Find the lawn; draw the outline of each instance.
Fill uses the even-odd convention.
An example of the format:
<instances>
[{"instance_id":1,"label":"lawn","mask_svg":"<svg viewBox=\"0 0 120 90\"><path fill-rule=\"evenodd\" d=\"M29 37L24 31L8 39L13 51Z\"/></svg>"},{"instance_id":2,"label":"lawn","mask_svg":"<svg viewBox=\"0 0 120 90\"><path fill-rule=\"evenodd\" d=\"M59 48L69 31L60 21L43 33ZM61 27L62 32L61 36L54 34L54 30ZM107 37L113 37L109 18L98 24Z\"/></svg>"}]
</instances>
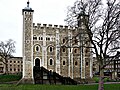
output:
<instances>
[{"instance_id":1,"label":"lawn","mask_svg":"<svg viewBox=\"0 0 120 90\"><path fill-rule=\"evenodd\" d=\"M21 85L15 86L17 85L0 84L0 90L97 90L98 85ZM120 84L109 84L107 85L107 84L103 86L105 86L105 90L120 90Z\"/></svg>"},{"instance_id":2,"label":"lawn","mask_svg":"<svg viewBox=\"0 0 120 90\"><path fill-rule=\"evenodd\" d=\"M0 75L0 82L6 82L17 81L21 79L23 77L20 75Z\"/></svg>"},{"instance_id":3,"label":"lawn","mask_svg":"<svg viewBox=\"0 0 120 90\"><path fill-rule=\"evenodd\" d=\"M31 84L27 85L29 84L23 85L24 84L16 86L15 84L0 84L0 90L97 90L98 86L99 85L37 85L39 84L35 85L29 85ZM0 82L2 83L3 82L18 81L21 77L21 75L0 75ZM120 90L120 84L107 84L109 85L105 84L105 86L104 84L105 90ZM97 81L98 81L98 78L95 77L94 79Z\"/></svg>"}]
</instances>

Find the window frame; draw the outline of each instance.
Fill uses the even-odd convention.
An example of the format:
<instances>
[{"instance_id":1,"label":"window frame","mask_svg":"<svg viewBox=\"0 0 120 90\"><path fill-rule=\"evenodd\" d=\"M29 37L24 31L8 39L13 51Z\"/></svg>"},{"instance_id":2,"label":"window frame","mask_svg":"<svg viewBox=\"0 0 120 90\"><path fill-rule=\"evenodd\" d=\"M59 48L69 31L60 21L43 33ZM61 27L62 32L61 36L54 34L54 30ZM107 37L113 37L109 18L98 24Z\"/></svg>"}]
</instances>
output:
<instances>
[{"instance_id":1,"label":"window frame","mask_svg":"<svg viewBox=\"0 0 120 90\"><path fill-rule=\"evenodd\" d=\"M40 52L40 46L39 45L35 45L34 49L36 53L37 52ZM37 51L37 49L38 49L38 50Z\"/></svg>"}]
</instances>

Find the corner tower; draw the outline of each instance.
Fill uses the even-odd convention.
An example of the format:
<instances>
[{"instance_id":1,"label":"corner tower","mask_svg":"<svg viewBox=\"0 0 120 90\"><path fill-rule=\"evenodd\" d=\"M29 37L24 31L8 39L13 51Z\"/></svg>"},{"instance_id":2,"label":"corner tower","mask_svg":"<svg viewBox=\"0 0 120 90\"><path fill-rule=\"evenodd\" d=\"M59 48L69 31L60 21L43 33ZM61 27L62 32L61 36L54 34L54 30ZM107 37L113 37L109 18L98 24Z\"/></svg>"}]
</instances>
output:
<instances>
[{"instance_id":1,"label":"corner tower","mask_svg":"<svg viewBox=\"0 0 120 90\"><path fill-rule=\"evenodd\" d=\"M90 48L92 44L91 43L88 35L87 32L86 24L88 24L89 20L89 15L86 15L84 11L81 11L81 12L78 17L77 20L78 18L78 28L80 33L79 37L80 43L81 48L80 46L80 56L81 70L81 78L84 79L88 78L92 78L92 66L93 64L91 50L92 52L92 48Z\"/></svg>"},{"instance_id":2,"label":"corner tower","mask_svg":"<svg viewBox=\"0 0 120 90\"><path fill-rule=\"evenodd\" d=\"M33 27L33 14L34 10L31 10L33 9L29 7L30 2L28 0L27 4L27 8L26 6L23 10L22 8L23 22L23 72L22 83L33 83L33 59L32 56L33 58L32 51L32 45L33 45L32 41Z\"/></svg>"}]
</instances>

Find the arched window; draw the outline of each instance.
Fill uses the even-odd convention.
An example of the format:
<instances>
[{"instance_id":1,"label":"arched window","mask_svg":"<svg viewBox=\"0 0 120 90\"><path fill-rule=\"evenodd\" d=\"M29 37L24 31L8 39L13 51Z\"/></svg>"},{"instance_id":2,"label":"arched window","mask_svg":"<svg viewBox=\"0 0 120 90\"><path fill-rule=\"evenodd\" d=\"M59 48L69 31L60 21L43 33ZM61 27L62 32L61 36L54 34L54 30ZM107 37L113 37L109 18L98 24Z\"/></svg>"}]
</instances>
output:
<instances>
[{"instance_id":1,"label":"arched window","mask_svg":"<svg viewBox=\"0 0 120 90\"><path fill-rule=\"evenodd\" d=\"M65 61L63 61L63 65L65 65Z\"/></svg>"},{"instance_id":2,"label":"arched window","mask_svg":"<svg viewBox=\"0 0 120 90\"><path fill-rule=\"evenodd\" d=\"M53 47L49 47L49 52L53 52Z\"/></svg>"},{"instance_id":3,"label":"arched window","mask_svg":"<svg viewBox=\"0 0 120 90\"><path fill-rule=\"evenodd\" d=\"M65 39L63 39L63 43L65 43Z\"/></svg>"},{"instance_id":4,"label":"arched window","mask_svg":"<svg viewBox=\"0 0 120 90\"><path fill-rule=\"evenodd\" d=\"M36 47L36 51L39 51L39 47L37 45Z\"/></svg>"},{"instance_id":5,"label":"arched window","mask_svg":"<svg viewBox=\"0 0 120 90\"><path fill-rule=\"evenodd\" d=\"M37 36L35 34L33 37L33 40L37 40Z\"/></svg>"},{"instance_id":6,"label":"arched window","mask_svg":"<svg viewBox=\"0 0 120 90\"><path fill-rule=\"evenodd\" d=\"M35 60L35 66L39 66L40 68L40 60L41 59L37 58Z\"/></svg>"},{"instance_id":7,"label":"arched window","mask_svg":"<svg viewBox=\"0 0 120 90\"><path fill-rule=\"evenodd\" d=\"M50 59L50 65L54 65L53 60L54 59Z\"/></svg>"},{"instance_id":8,"label":"arched window","mask_svg":"<svg viewBox=\"0 0 120 90\"><path fill-rule=\"evenodd\" d=\"M43 40L43 39L42 35L40 38L39 36L39 40Z\"/></svg>"},{"instance_id":9,"label":"arched window","mask_svg":"<svg viewBox=\"0 0 120 90\"><path fill-rule=\"evenodd\" d=\"M35 46L35 51L38 52L40 51L40 46L38 45Z\"/></svg>"},{"instance_id":10,"label":"arched window","mask_svg":"<svg viewBox=\"0 0 120 90\"><path fill-rule=\"evenodd\" d=\"M76 60L75 63L76 67L78 64Z\"/></svg>"},{"instance_id":11,"label":"arched window","mask_svg":"<svg viewBox=\"0 0 120 90\"><path fill-rule=\"evenodd\" d=\"M86 62L86 66L88 66L88 64L90 63Z\"/></svg>"},{"instance_id":12,"label":"arched window","mask_svg":"<svg viewBox=\"0 0 120 90\"><path fill-rule=\"evenodd\" d=\"M74 52L77 53L77 49L75 49Z\"/></svg>"}]
</instances>

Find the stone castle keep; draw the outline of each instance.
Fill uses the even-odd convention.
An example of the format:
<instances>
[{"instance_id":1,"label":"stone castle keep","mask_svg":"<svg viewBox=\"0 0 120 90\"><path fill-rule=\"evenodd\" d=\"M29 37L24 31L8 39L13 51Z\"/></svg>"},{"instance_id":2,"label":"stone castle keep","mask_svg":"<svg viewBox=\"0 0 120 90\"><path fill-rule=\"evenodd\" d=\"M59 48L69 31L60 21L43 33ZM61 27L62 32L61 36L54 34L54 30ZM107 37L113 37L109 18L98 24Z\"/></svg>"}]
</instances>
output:
<instances>
[{"instance_id":1,"label":"stone castle keep","mask_svg":"<svg viewBox=\"0 0 120 90\"><path fill-rule=\"evenodd\" d=\"M33 81L33 68L34 66L38 66L40 67L42 66L48 70L51 70L57 73L62 76L66 77L70 77L73 79L79 78L83 79L92 77L92 61L91 56L90 49L85 47L82 47L83 43L86 46L90 46L90 43L88 38L87 35L84 35L85 39L85 41L83 41L82 37L80 42L80 35L76 36L80 31L84 31L85 28L83 26L78 28L71 28L67 26L58 25L44 24L37 23L37 25L36 26L33 22L33 17L34 11L33 9L29 7L29 2L27 2L27 7L26 7L22 10L23 20L23 78L24 80ZM81 21L79 22L82 22L82 15L80 18Z\"/></svg>"}]
</instances>

